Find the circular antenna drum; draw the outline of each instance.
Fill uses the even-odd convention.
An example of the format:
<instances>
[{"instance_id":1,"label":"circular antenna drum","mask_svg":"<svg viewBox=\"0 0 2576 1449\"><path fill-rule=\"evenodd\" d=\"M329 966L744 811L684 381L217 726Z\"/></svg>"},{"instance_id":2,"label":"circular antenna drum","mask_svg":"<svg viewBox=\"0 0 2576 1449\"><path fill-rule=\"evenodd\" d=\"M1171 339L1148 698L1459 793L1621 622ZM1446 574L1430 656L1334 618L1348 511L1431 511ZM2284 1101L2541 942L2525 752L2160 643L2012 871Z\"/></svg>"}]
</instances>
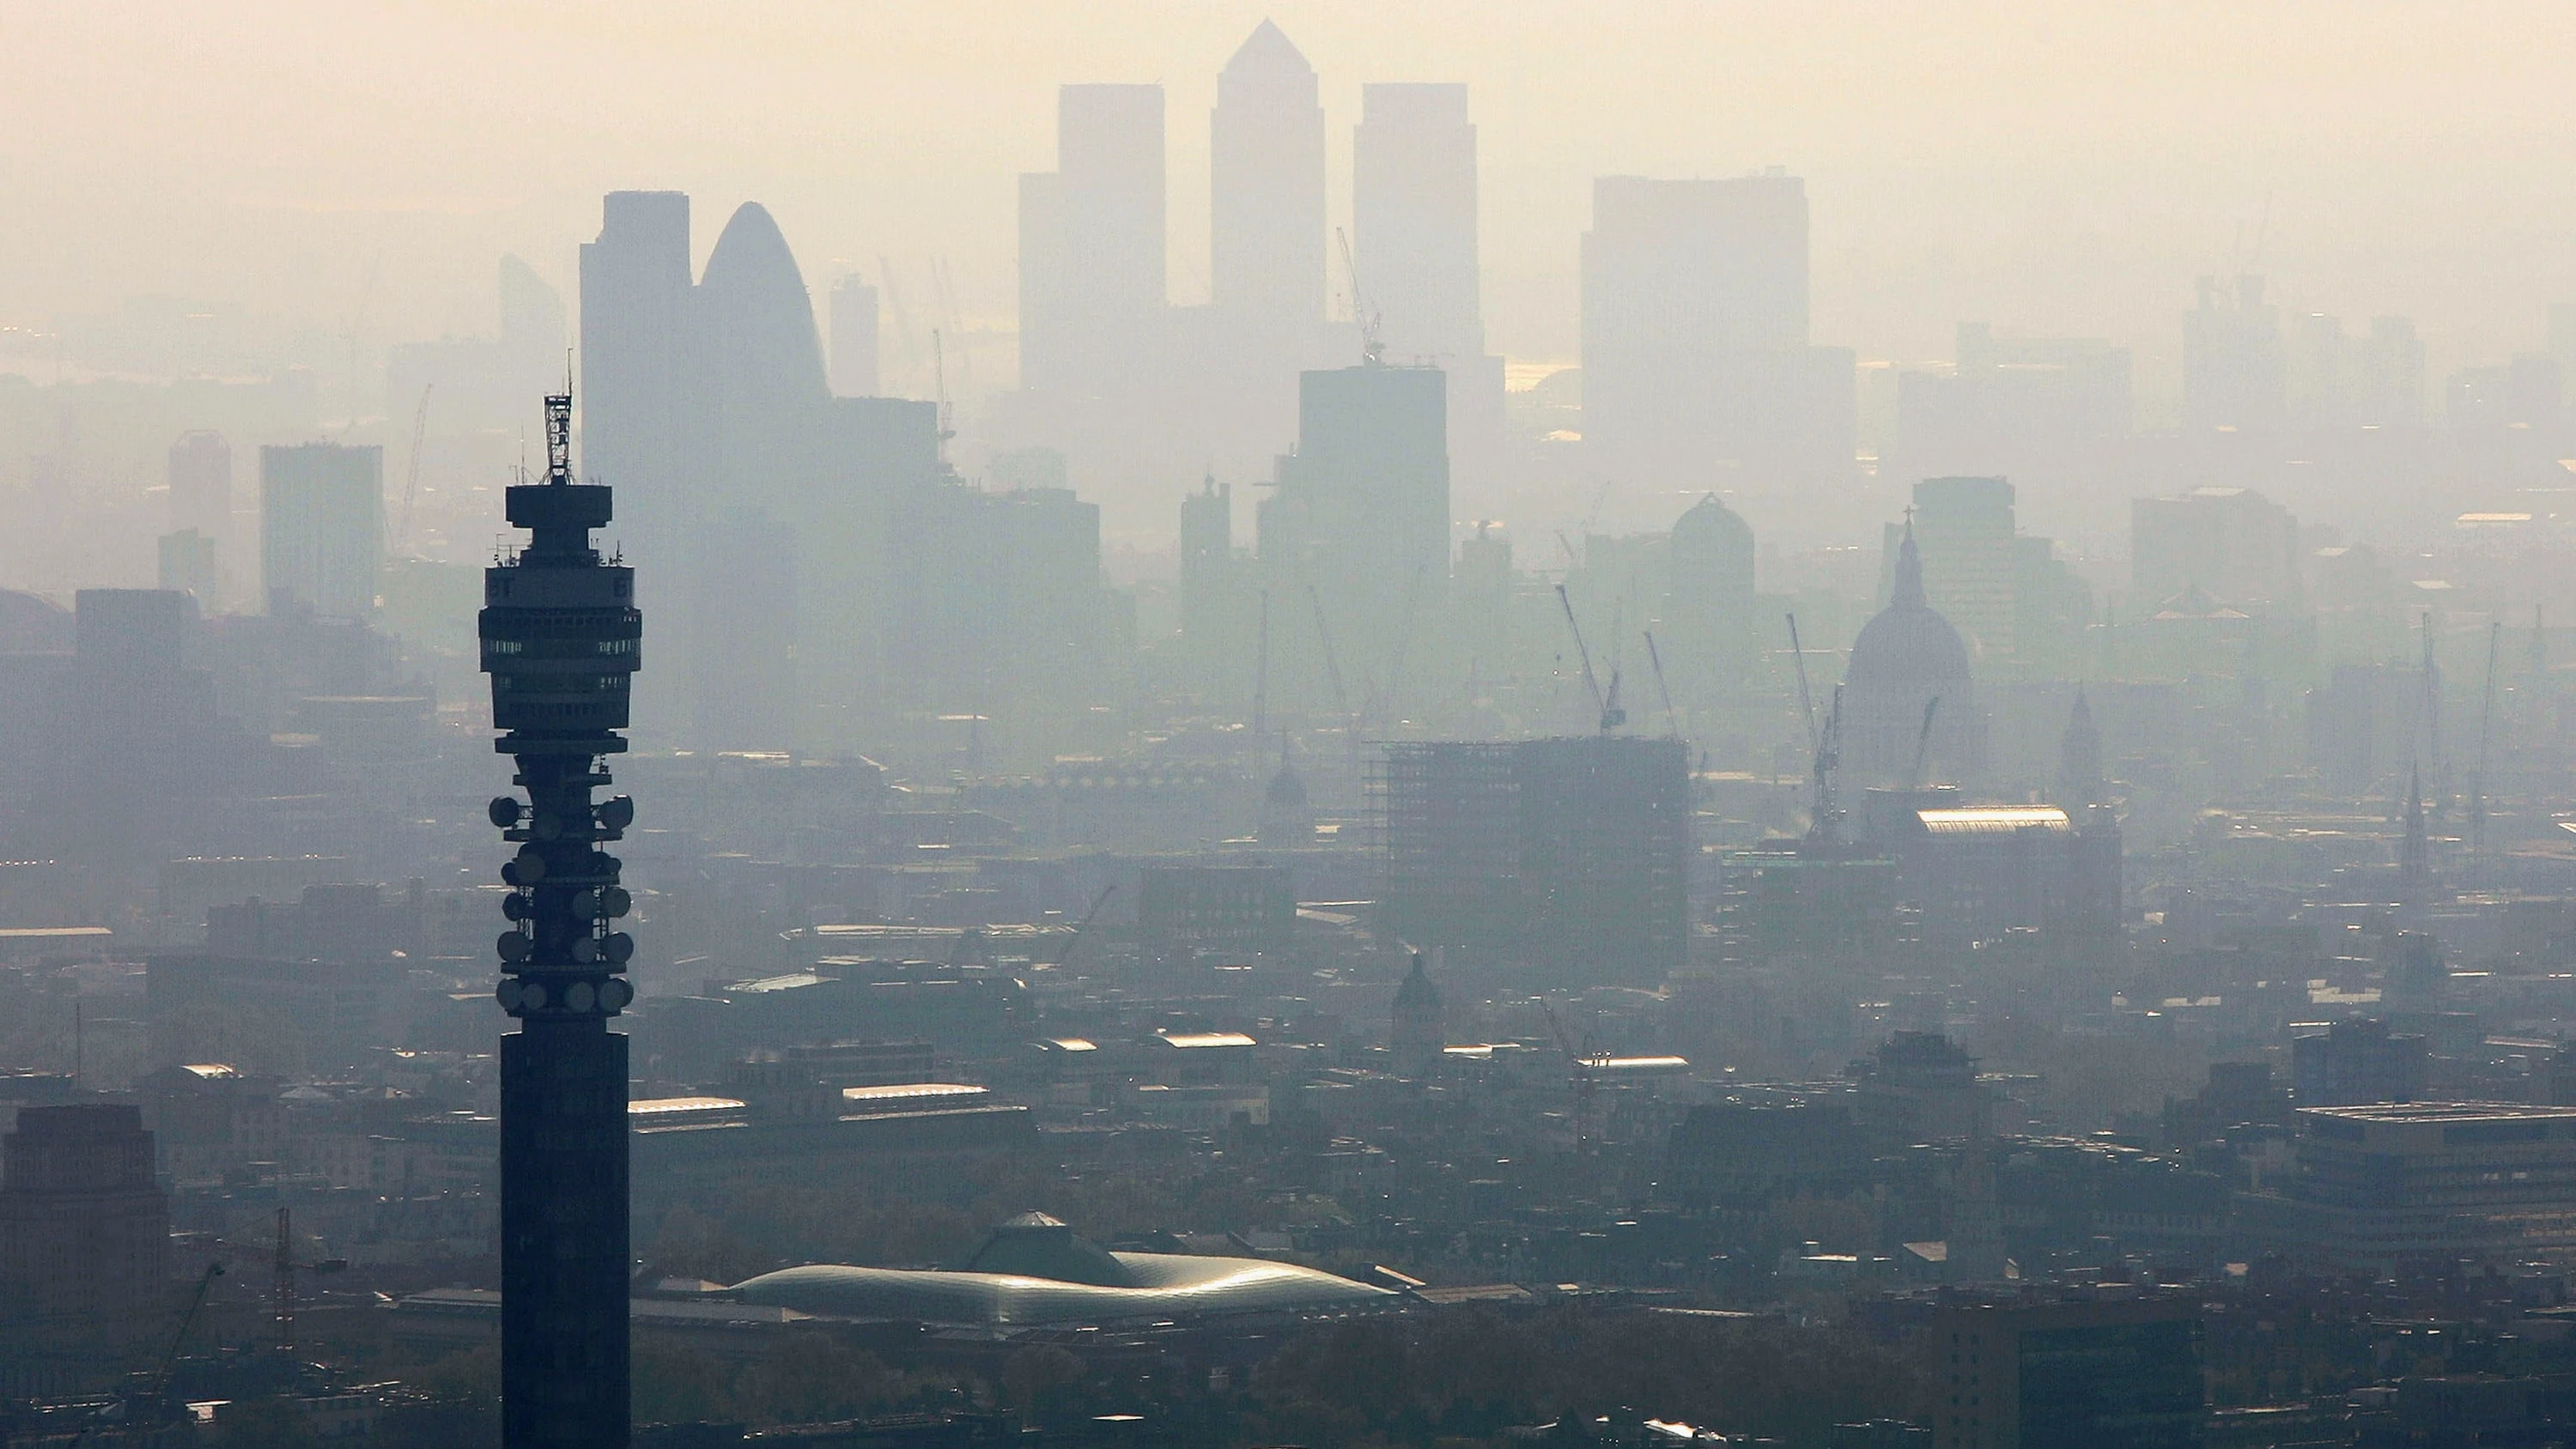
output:
<instances>
[{"instance_id":1,"label":"circular antenna drum","mask_svg":"<svg viewBox=\"0 0 2576 1449\"><path fill-rule=\"evenodd\" d=\"M487 808L488 817L495 828L508 829L517 825L522 813L521 803L516 798L504 796L492 798Z\"/></svg>"}]
</instances>

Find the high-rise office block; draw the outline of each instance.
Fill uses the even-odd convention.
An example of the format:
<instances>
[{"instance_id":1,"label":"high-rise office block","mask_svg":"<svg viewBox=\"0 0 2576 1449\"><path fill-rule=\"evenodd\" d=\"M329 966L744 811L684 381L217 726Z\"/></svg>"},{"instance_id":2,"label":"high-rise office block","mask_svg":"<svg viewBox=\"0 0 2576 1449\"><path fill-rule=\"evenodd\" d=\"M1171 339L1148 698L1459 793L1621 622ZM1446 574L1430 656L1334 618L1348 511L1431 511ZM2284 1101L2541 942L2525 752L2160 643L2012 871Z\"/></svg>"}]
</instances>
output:
<instances>
[{"instance_id":1,"label":"high-rise office block","mask_svg":"<svg viewBox=\"0 0 2576 1449\"><path fill-rule=\"evenodd\" d=\"M1354 133L1353 248L1368 310L1376 321L1385 355L1399 361L1436 361L1448 375L1452 459L1469 470L1490 457L1502 438L1503 360L1486 352L1481 310L1476 129L1468 117L1466 87L1457 84L1391 83L1363 86L1363 116Z\"/></svg>"},{"instance_id":2,"label":"high-rise office block","mask_svg":"<svg viewBox=\"0 0 2576 1449\"><path fill-rule=\"evenodd\" d=\"M2290 421L2308 429L2411 428L2421 424L2424 377L2423 346L2408 318L2389 316L2373 318L2366 334L2347 334L2339 317L2312 312L2294 320L2283 370ZM2205 331L2212 325L2195 314L2188 326Z\"/></svg>"},{"instance_id":3,"label":"high-rise office block","mask_svg":"<svg viewBox=\"0 0 2576 1449\"><path fill-rule=\"evenodd\" d=\"M2017 621L2014 488L2003 478L1955 477L1923 479L1913 488L1912 535L1921 554L1923 586L1928 605L1962 633L1975 651L2000 659L2013 654ZM1888 542L1891 556L1898 541L1891 525Z\"/></svg>"},{"instance_id":4,"label":"high-rise office block","mask_svg":"<svg viewBox=\"0 0 2576 1449\"><path fill-rule=\"evenodd\" d=\"M559 388L565 381L570 322L564 296L521 257L510 253L501 257L497 270L499 340L504 376L512 380L543 380Z\"/></svg>"},{"instance_id":5,"label":"high-rise office block","mask_svg":"<svg viewBox=\"0 0 2576 1449\"><path fill-rule=\"evenodd\" d=\"M2091 1299L1986 1301L1965 1297L1947 1299L1935 1310L1928 1331L1937 1394L1931 1443L1937 1449L2195 1449L2203 1442L2205 1410L2198 1295L2105 1297Z\"/></svg>"},{"instance_id":6,"label":"high-rise office block","mask_svg":"<svg viewBox=\"0 0 2576 1449\"><path fill-rule=\"evenodd\" d=\"M762 509L745 508L703 516L693 531L687 641L692 667L692 739L704 750L785 751L795 749L798 689L795 642L799 598L798 541L795 529Z\"/></svg>"},{"instance_id":7,"label":"high-rise office block","mask_svg":"<svg viewBox=\"0 0 2576 1449\"><path fill-rule=\"evenodd\" d=\"M2223 287L2216 277L2204 276L2197 283L2197 309L2184 314L2185 420L2195 430L2275 431L2283 425L2287 410L2288 376L2277 308L2264 300L2264 278L2240 274L2232 288Z\"/></svg>"},{"instance_id":8,"label":"high-rise office block","mask_svg":"<svg viewBox=\"0 0 2576 1449\"><path fill-rule=\"evenodd\" d=\"M2175 497L2134 499L2132 519L2132 595L2138 605L2150 611L2195 587L2214 602L2238 609L2289 608L2302 594L2297 522L2285 508L2248 489L2204 486Z\"/></svg>"},{"instance_id":9,"label":"high-rise office block","mask_svg":"<svg viewBox=\"0 0 2576 1449\"><path fill-rule=\"evenodd\" d=\"M1293 335L1321 321L1325 288L1325 140L1317 76L1309 62L1273 23L1264 19L1221 72L1211 123L1212 193L1212 288L1214 304L1238 323L1264 332Z\"/></svg>"},{"instance_id":10,"label":"high-rise office block","mask_svg":"<svg viewBox=\"0 0 2576 1449\"><path fill-rule=\"evenodd\" d=\"M1459 959L1546 967L1564 984L1658 981L1686 955L1690 792L1687 748L1677 740L1595 736L1510 743L1404 742L1389 746L1384 803L1389 868L1382 916L1388 929L1418 947L1449 947Z\"/></svg>"},{"instance_id":11,"label":"high-rise office block","mask_svg":"<svg viewBox=\"0 0 2576 1449\"><path fill-rule=\"evenodd\" d=\"M229 539L232 502L232 460L230 446L219 433L199 429L183 434L169 449L167 475L170 528L174 531L194 529L204 538Z\"/></svg>"},{"instance_id":12,"label":"high-rise office block","mask_svg":"<svg viewBox=\"0 0 2576 1449\"><path fill-rule=\"evenodd\" d=\"M580 356L584 462L587 473L624 490L627 520L622 530L630 557L652 564L682 536L685 500L690 487L686 357L692 278L689 199L685 193L628 191L607 194L599 237L581 248Z\"/></svg>"},{"instance_id":13,"label":"high-rise office block","mask_svg":"<svg viewBox=\"0 0 2576 1449\"><path fill-rule=\"evenodd\" d=\"M878 290L853 273L835 281L830 300L830 376L832 392L839 397L872 397L880 395L880 319Z\"/></svg>"},{"instance_id":14,"label":"high-rise office block","mask_svg":"<svg viewBox=\"0 0 2576 1449\"><path fill-rule=\"evenodd\" d=\"M1597 470L1627 476L1662 474L1670 482L1697 483L1719 469L1743 469L1810 478L1839 475L1850 467L1855 431L1853 362L1847 350L1809 347L1808 207L1802 179L1775 173L1721 180L1596 179L1593 224L1582 245L1584 438Z\"/></svg>"},{"instance_id":15,"label":"high-rise office block","mask_svg":"<svg viewBox=\"0 0 2576 1449\"><path fill-rule=\"evenodd\" d=\"M1476 128L1469 119L1466 86L1458 84L1374 83L1362 87L1363 114L1354 134L1353 243L1357 264L1389 357L1435 359L1452 368L1485 352L1480 296Z\"/></svg>"},{"instance_id":16,"label":"high-rise office block","mask_svg":"<svg viewBox=\"0 0 2576 1449\"><path fill-rule=\"evenodd\" d=\"M1021 177L1020 208L1022 385L1045 390L1100 390L1112 369L1133 369L1140 333L1151 326L1167 300L1164 95L1159 85L1080 84L1059 89L1058 169Z\"/></svg>"},{"instance_id":17,"label":"high-rise office block","mask_svg":"<svg viewBox=\"0 0 2576 1449\"><path fill-rule=\"evenodd\" d=\"M625 750L631 679L639 665L641 624L630 568L604 561L589 536L612 519L610 487L571 481L570 397L546 399L547 479L508 489L507 519L530 534L528 546L488 572L479 630L500 752L514 755L526 801L507 795L492 801L491 819L520 850L506 866L499 1002L519 1026L501 1039L502 1357L504 1443L514 1449L608 1449L626 1444L629 1430L627 1038L607 1026L634 995L622 973L634 944L614 923L630 908L616 858L600 848L620 838L634 811L625 796L594 805L592 789L611 783L603 759Z\"/></svg>"},{"instance_id":18,"label":"high-rise office block","mask_svg":"<svg viewBox=\"0 0 2576 1449\"><path fill-rule=\"evenodd\" d=\"M202 602L211 603L219 596L221 575L218 546L215 540L192 527L162 535L158 542L157 584L160 589L194 594Z\"/></svg>"},{"instance_id":19,"label":"high-rise office block","mask_svg":"<svg viewBox=\"0 0 2576 1449\"><path fill-rule=\"evenodd\" d=\"M2101 446L2130 434L2133 424L2132 358L2129 350L2099 339L2000 334L1984 322L1960 322L1956 329L1955 367L1949 370L1907 369L1896 375L1896 433L1882 454L1881 476L2028 470L2047 475L2084 464Z\"/></svg>"},{"instance_id":20,"label":"high-rise office block","mask_svg":"<svg viewBox=\"0 0 2576 1449\"><path fill-rule=\"evenodd\" d=\"M362 619L372 614L378 594L383 550L383 448L310 443L262 448L262 577L264 594L273 604L282 597L330 617Z\"/></svg>"},{"instance_id":21,"label":"high-rise office block","mask_svg":"<svg viewBox=\"0 0 2576 1449\"><path fill-rule=\"evenodd\" d=\"M154 1182L154 1142L134 1105L80 1104L24 1107L0 1150L0 1322L31 1329L49 1321L56 1332L160 1330L168 1295L170 1213L167 1198Z\"/></svg>"},{"instance_id":22,"label":"high-rise office block","mask_svg":"<svg viewBox=\"0 0 2576 1449\"><path fill-rule=\"evenodd\" d=\"M1757 621L1755 537L1746 521L1712 494L1702 498L1676 522L1669 537L1669 587L1661 609L1666 668L1675 676L1670 688L1689 698L1706 698L1712 688L1729 693L1760 650L1763 636Z\"/></svg>"},{"instance_id":23,"label":"high-rise office block","mask_svg":"<svg viewBox=\"0 0 2576 1449\"><path fill-rule=\"evenodd\" d=\"M1390 692L1402 686L1395 673L1409 628L1434 615L1448 583L1450 478L1446 442L1446 378L1438 368L1367 365L1301 374L1298 451L1280 459L1276 494L1258 505L1258 554L1277 608L1300 610L1311 603L1347 674L1381 680ZM1293 659L1325 648L1310 629L1275 635Z\"/></svg>"}]
</instances>

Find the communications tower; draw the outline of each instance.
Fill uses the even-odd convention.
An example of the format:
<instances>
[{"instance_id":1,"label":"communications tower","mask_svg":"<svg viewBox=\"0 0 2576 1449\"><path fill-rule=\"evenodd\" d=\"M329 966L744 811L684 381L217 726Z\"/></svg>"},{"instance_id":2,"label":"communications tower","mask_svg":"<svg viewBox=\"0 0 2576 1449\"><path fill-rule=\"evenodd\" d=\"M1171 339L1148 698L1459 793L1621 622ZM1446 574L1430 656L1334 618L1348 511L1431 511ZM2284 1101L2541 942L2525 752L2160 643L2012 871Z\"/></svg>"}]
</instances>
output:
<instances>
[{"instance_id":1,"label":"communications tower","mask_svg":"<svg viewBox=\"0 0 2576 1449\"><path fill-rule=\"evenodd\" d=\"M499 936L499 1002L518 1027L500 1040L504 1442L509 1449L624 1449L629 1437L627 1039L608 1023L634 996L622 974L634 942L614 924L631 906L606 843L620 839L634 812L626 795L594 803L591 792L611 784L604 757L626 751L631 677L640 664L640 613L634 604L632 569L595 551L589 532L611 521L611 488L572 481L569 394L546 397L547 476L507 489L507 522L530 533L527 546L488 569L479 632L500 752L514 756L525 800L507 794L491 802L490 819L519 850L501 869L509 928Z\"/></svg>"}]
</instances>

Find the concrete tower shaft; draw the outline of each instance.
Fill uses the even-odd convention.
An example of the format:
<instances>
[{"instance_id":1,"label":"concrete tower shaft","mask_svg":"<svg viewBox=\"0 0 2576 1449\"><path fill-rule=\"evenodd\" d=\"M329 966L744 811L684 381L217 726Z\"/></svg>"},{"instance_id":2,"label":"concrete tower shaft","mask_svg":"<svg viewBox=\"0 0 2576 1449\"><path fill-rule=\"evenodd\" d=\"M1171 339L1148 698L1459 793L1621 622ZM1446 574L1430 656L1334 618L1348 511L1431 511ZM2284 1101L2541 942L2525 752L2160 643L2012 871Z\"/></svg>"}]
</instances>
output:
<instances>
[{"instance_id":1,"label":"concrete tower shaft","mask_svg":"<svg viewBox=\"0 0 2576 1449\"><path fill-rule=\"evenodd\" d=\"M514 756L525 798L496 797L489 817L520 850L502 868L508 926L496 943L503 974L495 995L519 1028L502 1038L501 1126L504 1442L512 1449L620 1449L629 1441L627 1039L607 1024L634 996L622 973L634 942L614 924L631 906L606 843L619 840L634 811L627 796L594 803L591 792L612 783L603 758L626 750L631 680L640 663L641 613L634 607L632 570L598 555L589 532L611 520L611 489L572 482L569 441L571 398L547 397L548 477L508 489L507 519L531 533L528 547L489 569L479 631L501 752Z\"/></svg>"}]
</instances>

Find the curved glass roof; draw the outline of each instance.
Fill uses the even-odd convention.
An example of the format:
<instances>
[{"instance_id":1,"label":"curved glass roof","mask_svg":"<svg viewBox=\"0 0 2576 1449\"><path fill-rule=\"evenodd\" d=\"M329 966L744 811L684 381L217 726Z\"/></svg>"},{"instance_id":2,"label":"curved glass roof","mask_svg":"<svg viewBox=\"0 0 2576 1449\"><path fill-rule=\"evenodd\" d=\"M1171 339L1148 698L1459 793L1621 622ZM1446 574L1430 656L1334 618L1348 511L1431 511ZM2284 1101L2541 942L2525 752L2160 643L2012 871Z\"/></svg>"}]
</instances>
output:
<instances>
[{"instance_id":1,"label":"curved glass roof","mask_svg":"<svg viewBox=\"0 0 2576 1449\"><path fill-rule=\"evenodd\" d=\"M1050 1325L1221 1312L1289 1310L1361 1303L1391 1296L1384 1290L1309 1268L1254 1259L1147 1253L1102 1254L1114 1261L1127 1283L1084 1282L1007 1272L884 1269L837 1265L814 1265L771 1272L737 1285L734 1291L746 1302L841 1316L997 1326Z\"/></svg>"}]
</instances>

